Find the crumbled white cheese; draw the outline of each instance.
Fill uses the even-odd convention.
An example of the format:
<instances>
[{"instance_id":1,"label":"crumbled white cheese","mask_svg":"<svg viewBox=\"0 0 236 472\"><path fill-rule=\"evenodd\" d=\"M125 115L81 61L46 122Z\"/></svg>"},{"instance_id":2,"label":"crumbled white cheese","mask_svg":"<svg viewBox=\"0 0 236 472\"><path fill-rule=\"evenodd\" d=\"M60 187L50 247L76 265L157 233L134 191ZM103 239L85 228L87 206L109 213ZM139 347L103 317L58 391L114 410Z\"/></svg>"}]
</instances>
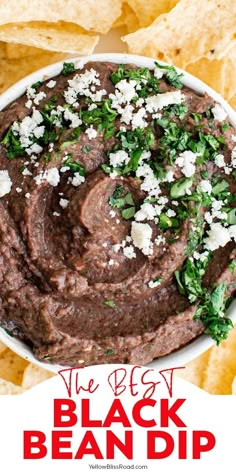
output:
<instances>
[{"instance_id":1,"label":"crumbled white cheese","mask_svg":"<svg viewBox=\"0 0 236 472\"><path fill-rule=\"evenodd\" d=\"M236 168L236 147L234 147L231 153L231 166L234 168Z\"/></svg>"},{"instance_id":2,"label":"crumbled white cheese","mask_svg":"<svg viewBox=\"0 0 236 472\"><path fill-rule=\"evenodd\" d=\"M224 227L221 223L217 222L218 223L212 223L211 227L210 228L207 232L208 236L205 238L204 243L205 248L211 251L214 251L220 247L224 247L231 239L230 234L228 229Z\"/></svg>"},{"instance_id":3,"label":"crumbled white cheese","mask_svg":"<svg viewBox=\"0 0 236 472\"><path fill-rule=\"evenodd\" d=\"M195 153L189 150L183 151L185 152L180 153L176 160L175 159L175 164L181 168L181 172L187 177L190 177L194 175L196 169L195 164L194 166L196 160L199 155L199 153Z\"/></svg>"},{"instance_id":4,"label":"crumbled white cheese","mask_svg":"<svg viewBox=\"0 0 236 472\"><path fill-rule=\"evenodd\" d=\"M91 126L88 128L87 128L85 132L88 136L89 140L96 138L97 134L97 131Z\"/></svg>"},{"instance_id":5,"label":"crumbled white cheese","mask_svg":"<svg viewBox=\"0 0 236 472\"><path fill-rule=\"evenodd\" d=\"M32 175L32 171L31 173L26 167L22 172L22 175L25 176L31 176Z\"/></svg>"},{"instance_id":6,"label":"crumbled white cheese","mask_svg":"<svg viewBox=\"0 0 236 472\"><path fill-rule=\"evenodd\" d=\"M109 267L110 266L113 266L115 263L116 262L112 259L111 258L108 262Z\"/></svg>"},{"instance_id":7,"label":"crumbled white cheese","mask_svg":"<svg viewBox=\"0 0 236 472\"><path fill-rule=\"evenodd\" d=\"M211 194L212 190L212 186L209 180L202 180L199 185L199 186L204 193L206 193Z\"/></svg>"},{"instance_id":8,"label":"crumbled white cheese","mask_svg":"<svg viewBox=\"0 0 236 472\"><path fill-rule=\"evenodd\" d=\"M116 216L116 212L114 210L110 210L109 213L110 217L113 218Z\"/></svg>"},{"instance_id":9,"label":"crumbled white cheese","mask_svg":"<svg viewBox=\"0 0 236 472\"><path fill-rule=\"evenodd\" d=\"M229 232L229 233L232 239L234 239L236 242L236 225L232 225L228 228Z\"/></svg>"},{"instance_id":10,"label":"crumbled white cheese","mask_svg":"<svg viewBox=\"0 0 236 472\"><path fill-rule=\"evenodd\" d=\"M129 162L130 158L127 152L123 150L119 150L113 153L110 153L109 157L110 163L113 167L116 167L121 165L126 164Z\"/></svg>"},{"instance_id":11,"label":"crumbled white cheese","mask_svg":"<svg viewBox=\"0 0 236 472\"><path fill-rule=\"evenodd\" d=\"M60 176L59 172L57 168L49 168L45 173L45 178L49 184L53 186L57 186L59 184L60 180Z\"/></svg>"},{"instance_id":12,"label":"crumbled white cheese","mask_svg":"<svg viewBox=\"0 0 236 472\"><path fill-rule=\"evenodd\" d=\"M11 179L7 170L0 170L0 197L2 197L11 192L12 183Z\"/></svg>"},{"instance_id":13,"label":"crumbled white cheese","mask_svg":"<svg viewBox=\"0 0 236 472\"><path fill-rule=\"evenodd\" d=\"M85 179L85 177L80 175L77 171L76 173L74 173L73 177L71 181L71 182L73 186L77 187L83 183L84 183Z\"/></svg>"},{"instance_id":14,"label":"crumbled white cheese","mask_svg":"<svg viewBox=\"0 0 236 472\"><path fill-rule=\"evenodd\" d=\"M141 128L142 129L146 127L148 123L147 122L145 119L146 115L147 115L146 112L145 108L140 108L137 112L133 114L131 121L132 127L133 130L137 128Z\"/></svg>"},{"instance_id":15,"label":"crumbled white cheese","mask_svg":"<svg viewBox=\"0 0 236 472\"><path fill-rule=\"evenodd\" d=\"M179 89L178 91L168 92L151 96L147 97L146 100L146 110L151 113L154 113L162 109L167 106L177 104L181 104L184 100L184 96Z\"/></svg>"},{"instance_id":16,"label":"crumbled white cheese","mask_svg":"<svg viewBox=\"0 0 236 472\"><path fill-rule=\"evenodd\" d=\"M27 108L31 108L32 106L32 102L33 104L32 100L28 99L30 100L27 100L26 104L25 102L25 107Z\"/></svg>"},{"instance_id":17,"label":"crumbled white cheese","mask_svg":"<svg viewBox=\"0 0 236 472\"><path fill-rule=\"evenodd\" d=\"M167 171L164 181L166 181L170 183L174 181L175 180L174 173L172 170L168 170L170 171Z\"/></svg>"},{"instance_id":18,"label":"crumbled white cheese","mask_svg":"<svg viewBox=\"0 0 236 472\"><path fill-rule=\"evenodd\" d=\"M139 165L140 167L142 163L143 165L143 161L148 159L151 158L151 152L146 150L144 150L141 155L139 161Z\"/></svg>"},{"instance_id":19,"label":"crumbled white cheese","mask_svg":"<svg viewBox=\"0 0 236 472\"><path fill-rule=\"evenodd\" d=\"M149 220L153 220L156 215L156 211L154 206L152 204L148 203L143 203L140 208L136 213L134 216L135 220L138 221Z\"/></svg>"},{"instance_id":20,"label":"crumbled white cheese","mask_svg":"<svg viewBox=\"0 0 236 472\"><path fill-rule=\"evenodd\" d=\"M64 173L70 170L70 167L69 166L65 166L65 165L61 167L60 170L61 173Z\"/></svg>"},{"instance_id":21,"label":"crumbled white cheese","mask_svg":"<svg viewBox=\"0 0 236 472\"><path fill-rule=\"evenodd\" d=\"M160 234L160 235L157 236L154 241L155 245L159 246L162 242L163 244L167 241L166 240L164 236Z\"/></svg>"},{"instance_id":22,"label":"crumbled white cheese","mask_svg":"<svg viewBox=\"0 0 236 472\"><path fill-rule=\"evenodd\" d=\"M16 191L17 193L21 193L22 192L22 188L16 187Z\"/></svg>"},{"instance_id":23,"label":"crumbled white cheese","mask_svg":"<svg viewBox=\"0 0 236 472\"><path fill-rule=\"evenodd\" d=\"M204 253L200 253L196 251L194 251L193 254L193 258L197 260L203 261L207 259L209 255L209 252L207 251L202 252Z\"/></svg>"},{"instance_id":24,"label":"crumbled white cheese","mask_svg":"<svg viewBox=\"0 0 236 472\"><path fill-rule=\"evenodd\" d=\"M157 67L155 67L153 73L154 71L154 77L158 79L161 79L163 77L164 73L165 72L161 69Z\"/></svg>"},{"instance_id":25,"label":"crumbled white cheese","mask_svg":"<svg viewBox=\"0 0 236 472\"><path fill-rule=\"evenodd\" d=\"M133 246L127 246L123 248L123 252L125 257L129 259L136 258L136 254Z\"/></svg>"},{"instance_id":26,"label":"crumbled white cheese","mask_svg":"<svg viewBox=\"0 0 236 472\"><path fill-rule=\"evenodd\" d=\"M149 288L156 288L156 287L161 285L161 281L160 280L156 280L154 281L149 281L148 284Z\"/></svg>"},{"instance_id":27,"label":"crumbled white cheese","mask_svg":"<svg viewBox=\"0 0 236 472\"><path fill-rule=\"evenodd\" d=\"M119 98L119 104L125 103L129 103L134 97L137 97L136 87L137 85L137 81L133 80L127 81L125 78L117 83L115 87L119 92L118 94Z\"/></svg>"},{"instance_id":28,"label":"crumbled white cheese","mask_svg":"<svg viewBox=\"0 0 236 472\"><path fill-rule=\"evenodd\" d=\"M215 163L219 168L223 168L226 165L224 155L220 154L219 154L217 155L216 155L215 159Z\"/></svg>"},{"instance_id":29,"label":"crumbled white cheese","mask_svg":"<svg viewBox=\"0 0 236 472\"><path fill-rule=\"evenodd\" d=\"M40 91L40 92L36 94L34 99L33 102L37 105L39 105L39 102L43 100L45 97L46 99L46 93L42 91Z\"/></svg>"},{"instance_id":30,"label":"crumbled white cheese","mask_svg":"<svg viewBox=\"0 0 236 472\"><path fill-rule=\"evenodd\" d=\"M211 109L211 110L213 114L215 120L219 121L220 122L224 121L227 117L227 113L226 112L221 105L217 104Z\"/></svg>"},{"instance_id":31,"label":"crumbled white cheese","mask_svg":"<svg viewBox=\"0 0 236 472\"><path fill-rule=\"evenodd\" d=\"M134 245L142 251L145 255L149 255L153 252L151 239L152 237L152 229L149 224L145 223L138 223L133 221L131 227L131 235L133 242Z\"/></svg>"},{"instance_id":32,"label":"crumbled white cheese","mask_svg":"<svg viewBox=\"0 0 236 472\"><path fill-rule=\"evenodd\" d=\"M64 96L67 103L76 106L78 105L77 99L79 95L83 95L90 98L93 102L100 102L103 96L107 94L107 91L103 89L96 91L96 86L100 86L99 74L92 68L90 70L86 70L85 72L80 74L76 74L72 79L68 80L69 88L64 92Z\"/></svg>"},{"instance_id":33,"label":"crumbled white cheese","mask_svg":"<svg viewBox=\"0 0 236 472\"><path fill-rule=\"evenodd\" d=\"M59 204L63 209L67 208L67 207L69 204L69 200L61 198L60 197Z\"/></svg>"},{"instance_id":34,"label":"crumbled white cheese","mask_svg":"<svg viewBox=\"0 0 236 472\"><path fill-rule=\"evenodd\" d=\"M30 193L28 191L25 195L25 196L28 200L30 197Z\"/></svg>"},{"instance_id":35,"label":"crumbled white cheese","mask_svg":"<svg viewBox=\"0 0 236 472\"><path fill-rule=\"evenodd\" d=\"M53 216L59 217L60 215L61 214L55 211L53 212Z\"/></svg>"},{"instance_id":36,"label":"crumbled white cheese","mask_svg":"<svg viewBox=\"0 0 236 472\"><path fill-rule=\"evenodd\" d=\"M88 111L91 111L97 108L97 105L94 103L90 104L88 107Z\"/></svg>"},{"instance_id":37,"label":"crumbled white cheese","mask_svg":"<svg viewBox=\"0 0 236 472\"><path fill-rule=\"evenodd\" d=\"M175 217L176 216L176 212L174 210L170 209L168 209L166 213L167 216L171 218L171 217Z\"/></svg>"},{"instance_id":38,"label":"crumbled white cheese","mask_svg":"<svg viewBox=\"0 0 236 472\"><path fill-rule=\"evenodd\" d=\"M139 177L144 177L144 179L142 182L141 186L141 190L145 191L145 192L149 193L150 196L155 196L159 195L161 191L160 186L160 181L154 176L154 172L153 171L149 165L145 163L142 163L138 168L136 172L136 176Z\"/></svg>"},{"instance_id":39,"label":"crumbled white cheese","mask_svg":"<svg viewBox=\"0 0 236 472\"><path fill-rule=\"evenodd\" d=\"M208 211L207 211L204 216L205 221L209 224L211 224L213 220L213 218L212 214Z\"/></svg>"},{"instance_id":40,"label":"crumbled white cheese","mask_svg":"<svg viewBox=\"0 0 236 472\"><path fill-rule=\"evenodd\" d=\"M50 80L46 85L47 87L51 89L55 87L56 83L56 81L54 80Z\"/></svg>"},{"instance_id":41,"label":"crumbled white cheese","mask_svg":"<svg viewBox=\"0 0 236 472\"><path fill-rule=\"evenodd\" d=\"M33 132L34 136L38 139L44 135L45 130L45 126L39 126L35 128Z\"/></svg>"},{"instance_id":42,"label":"crumbled white cheese","mask_svg":"<svg viewBox=\"0 0 236 472\"><path fill-rule=\"evenodd\" d=\"M64 119L71 122L70 124L70 128L75 128L79 127L82 123L82 121L79 117L78 114L74 113L67 109L65 109L64 114Z\"/></svg>"}]
</instances>

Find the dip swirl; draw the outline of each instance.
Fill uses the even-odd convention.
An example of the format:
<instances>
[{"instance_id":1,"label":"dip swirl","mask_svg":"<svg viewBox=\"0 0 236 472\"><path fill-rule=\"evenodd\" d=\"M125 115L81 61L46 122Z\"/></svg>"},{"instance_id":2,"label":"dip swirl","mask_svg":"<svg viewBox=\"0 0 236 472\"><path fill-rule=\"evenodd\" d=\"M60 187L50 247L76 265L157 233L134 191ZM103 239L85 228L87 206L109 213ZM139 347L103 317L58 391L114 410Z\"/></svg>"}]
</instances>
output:
<instances>
[{"instance_id":1,"label":"dip swirl","mask_svg":"<svg viewBox=\"0 0 236 472\"><path fill-rule=\"evenodd\" d=\"M36 357L47 362L73 366L107 363L122 363L143 364L168 353L187 343L205 330L218 342L226 338L232 323L224 314L233 294L235 277L236 204L236 133L229 121L225 110L209 96L201 96L182 84L181 77L172 66L163 66L157 63L153 70L133 66L96 62L75 70L73 63L64 63L61 74L43 83L37 82L27 89L25 94L0 113L0 151L0 325L30 345Z\"/></svg>"}]
</instances>

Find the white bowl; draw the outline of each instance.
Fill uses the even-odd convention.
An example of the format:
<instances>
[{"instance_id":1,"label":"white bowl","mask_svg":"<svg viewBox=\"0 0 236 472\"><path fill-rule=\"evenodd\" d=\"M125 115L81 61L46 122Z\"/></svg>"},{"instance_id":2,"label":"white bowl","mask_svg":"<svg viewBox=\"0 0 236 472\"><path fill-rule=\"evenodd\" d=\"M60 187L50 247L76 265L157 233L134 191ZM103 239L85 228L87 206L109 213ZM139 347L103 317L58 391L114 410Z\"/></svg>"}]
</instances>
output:
<instances>
[{"instance_id":1,"label":"white bowl","mask_svg":"<svg viewBox=\"0 0 236 472\"><path fill-rule=\"evenodd\" d=\"M214 341L207 335L203 334L182 348L150 363L149 365L158 369L181 366L198 356L214 344ZM60 61L37 71L29 75L15 84L3 93L0 97L0 111L23 94L28 86L38 81L42 81L55 76L61 72L62 66L64 61ZM83 57L67 59L78 67L90 61L105 62L113 62L118 64L125 63L134 64L139 67L143 67L154 68L154 59L136 55L115 53L103 53ZM183 74L182 83L200 94L206 93L222 106L228 114L231 124L236 127L236 113L222 97L207 85L192 75L180 69L176 68L176 70ZM65 366L54 364L53 365L41 362L36 359L29 347L19 340L8 335L4 329L0 328L0 340L6 345L20 356L37 365L55 373L59 370L65 368ZM227 313L231 317L232 321L236 323L236 300L231 305ZM161 61L157 61L162 64L167 65Z\"/></svg>"}]
</instances>

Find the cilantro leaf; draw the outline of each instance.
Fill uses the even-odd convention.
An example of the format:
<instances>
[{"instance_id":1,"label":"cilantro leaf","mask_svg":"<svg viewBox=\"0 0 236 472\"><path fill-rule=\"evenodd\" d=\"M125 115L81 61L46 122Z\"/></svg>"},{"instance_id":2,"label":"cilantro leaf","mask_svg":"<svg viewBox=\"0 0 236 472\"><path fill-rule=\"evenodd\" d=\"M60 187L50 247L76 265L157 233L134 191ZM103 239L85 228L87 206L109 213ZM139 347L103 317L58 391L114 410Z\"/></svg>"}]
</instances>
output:
<instances>
[{"instance_id":1,"label":"cilantro leaf","mask_svg":"<svg viewBox=\"0 0 236 472\"><path fill-rule=\"evenodd\" d=\"M236 267L236 259L235 259L231 261L228 267L228 268L233 275Z\"/></svg>"},{"instance_id":2,"label":"cilantro leaf","mask_svg":"<svg viewBox=\"0 0 236 472\"><path fill-rule=\"evenodd\" d=\"M71 73L75 71L75 66L73 62L65 62L63 63L63 67L61 73L61 74L65 76L70 74Z\"/></svg>"},{"instance_id":3,"label":"cilantro leaf","mask_svg":"<svg viewBox=\"0 0 236 472\"><path fill-rule=\"evenodd\" d=\"M116 308L116 303L112 300L106 300L102 303L105 303L103 304L111 308Z\"/></svg>"},{"instance_id":4,"label":"cilantro leaf","mask_svg":"<svg viewBox=\"0 0 236 472\"><path fill-rule=\"evenodd\" d=\"M162 65L157 62L155 62L155 64L158 68L167 70L165 77L168 83L176 88L181 89L183 88L183 84L181 80L181 79L183 76L183 74L178 73L175 67L174 66L170 66Z\"/></svg>"},{"instance_id":5,"label":"cilantro leaf","mask_svg":"<svg viewBox=\"0 0 236 472\"><path fill-rule=\"evenodd\" d=\"M193 183L193 179L189 178L182 178L175 181L171 186L170 194L171 198L179 198L185 195L186 195L187 192L191 187Z\"/></svg>"}]
</instances>

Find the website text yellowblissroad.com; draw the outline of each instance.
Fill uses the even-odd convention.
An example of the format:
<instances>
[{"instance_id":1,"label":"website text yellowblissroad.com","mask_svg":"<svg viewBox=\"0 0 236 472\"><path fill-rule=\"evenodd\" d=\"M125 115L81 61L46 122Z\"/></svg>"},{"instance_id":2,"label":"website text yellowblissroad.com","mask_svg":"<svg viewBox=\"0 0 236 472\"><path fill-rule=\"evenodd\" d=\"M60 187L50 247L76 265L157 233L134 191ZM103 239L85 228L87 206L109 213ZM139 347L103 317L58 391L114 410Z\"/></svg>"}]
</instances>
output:
<instances>
[{"instance_id":1,"label":"website text yellowblissroad.com","mask_svg":"<svg viewBox=\"0 0 236 472\"><path fill-rule=\"evenodd\" d=\"M99 470L103 469L108 470L148 470L148 466L146 465L139 465L129 464L131 465L120 464L116 465L112 464L107 464L103 465L97 464L89 464L89 468L92 470Z\"/></svg>"}]
</instances>

